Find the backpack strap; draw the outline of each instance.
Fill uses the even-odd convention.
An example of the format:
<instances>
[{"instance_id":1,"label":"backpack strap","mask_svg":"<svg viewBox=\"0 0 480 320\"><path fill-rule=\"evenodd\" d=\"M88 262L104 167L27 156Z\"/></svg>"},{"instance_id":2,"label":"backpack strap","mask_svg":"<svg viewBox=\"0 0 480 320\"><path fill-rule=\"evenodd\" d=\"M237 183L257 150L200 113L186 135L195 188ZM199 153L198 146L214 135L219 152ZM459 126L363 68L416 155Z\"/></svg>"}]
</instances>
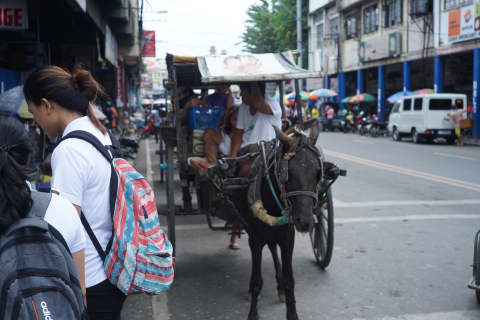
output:
<instances>
[{"instance_id":1,"label":"backpack strap","mask_svg":"<svg viewBox=\"0 0 480 320\"><path fill-rule=\"evenodd\" d=\"M32 191L31 194L33 202L32 208L25 218L21 219L9 227L6 233L8 235L20 229L28 227L33 227L49 231L48 223L43 220L51 200L52 195L49 193L41 193L36 191Z\"/></svg>"},{"instance_id":2,"label":"backpack strap","mask_svg":"<svg viewBox=\"0 0 480 320\"><path fill-rule=\"evenodd\" d=\"M112 178L116 174L112 163L115 147L115 145L119 145L117 140L113 136L110 132L108 132L113 146L112 154L110 154L106 146L101 143L100 140L90 133L82 130L76 130L69 133L60 140L57 144L57 146L63 141L70 138L74 138L86 141L96 148L102 155L110 164L112 169ZM106 258L106 254L99 242L82 211L80 217L82 224L97 252L104 262ZM110 190L110 209L112 218L113 220L113 211L114 205L112 195L112 190ZM110 183L111 187L112 189L112 183ZM111 240L108 242L111 243ZM113 237L113 230L112 235Z\"/></svg>"},{"instance_id":3,"label":"backpack strap","mask_svg":"<svg viewBox=\"0 0 480 320\"><path fill-rule=\"evenodd\" d=\"M60 140L57 144L57 146L63 141L70 138L74 138L86 141L87 142L94 146L102 155L109 162L111 162L113 157L112 156L107 150L107 148L102 144L98 138L97 138L92 134L86 131L80 130L76 130L69 133ZM113 139L112 142L113 144Z\"/></svg>"}]
</instances>

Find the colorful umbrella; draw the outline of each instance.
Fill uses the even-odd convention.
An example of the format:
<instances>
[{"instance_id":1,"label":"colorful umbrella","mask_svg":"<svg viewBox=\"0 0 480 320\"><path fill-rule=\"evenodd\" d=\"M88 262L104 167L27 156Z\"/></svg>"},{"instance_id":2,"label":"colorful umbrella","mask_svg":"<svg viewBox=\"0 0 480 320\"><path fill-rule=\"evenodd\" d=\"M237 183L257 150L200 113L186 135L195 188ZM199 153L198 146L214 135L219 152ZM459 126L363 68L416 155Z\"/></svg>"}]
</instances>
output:
<instances>
[{"instance_id":1,"label":"colorful umbrella","mask_svg":"<svg viewBox=\"0 0 480 320\"><path fill-rule=\"evenodd\" d=\"M355 97L353 96L348 96L341 100L341 103L351 103L351 99Z\"/></svg>"},{"instance_id":2,"label":"colorful umbrella","mask_svg":"<svg viewBox=\"0 0 480 320\"><path fill-rule=\"evenodd\" d=\"M352 99L348 102L352 103L369 102L374 101L377 99L372 95L367 93L363 93L352 97Z\"/></svg>"},{"instance_id":3,"label":"colorful umbrella","mask_svg":"<svg viewBox=\"0 0 480 320\"><path fill-rule=\"evenodd\" d=\"M433 89L425 88L424 89L420 89L413 92L412 95L416 95L433 94L434 92L434 90Z\"/></svg>"},{"instance_id":4,"label":"colorful umbrella","mask_svg":"<svg viewBox=\"0 0 480 320\"><path fill-rule=\"evenodd\" d=\"M334 91L329 89L323 88L312 91L310 94L310 99L312 96L319 97L332 97L337 96L337 93Z\"/></svg>"},{"instance_id":5,"label":"colorful umbrella","mask_svg":"<svg viewBox=\"0 0 480 320\"><path fill-rule=\"evenodd\" d=\"M397 102L402 98L406 96L410 95L413 93L410 91L405 91L407 92L401 91L398 92L390 96L386 99L388 102L393 104Z\"/></svg>"},{"instance_id":6,"label":"colorful umbrella","mask_svg":"<svg viewBox=\"0 0 480 320\"><path fill-rule=\"evenodd\" d=\"M317 101L321 98L320 97L312 95L310 95L309 98L309 100L316 101Z\"/></svg>"},{"instance_id":7,"label":"colorful umbrella","mask_svg":"<svg viewBox=\"0 0 480 320\"><path fill-rule=\"evenodd\" d=\"M300 91L300 96L302 100L308 100L310 95L310 93L305 91ZM294 92L288 95L287 96L288 100L295 100L296 98L296 93Z\"/></svg>"}]
</instances>

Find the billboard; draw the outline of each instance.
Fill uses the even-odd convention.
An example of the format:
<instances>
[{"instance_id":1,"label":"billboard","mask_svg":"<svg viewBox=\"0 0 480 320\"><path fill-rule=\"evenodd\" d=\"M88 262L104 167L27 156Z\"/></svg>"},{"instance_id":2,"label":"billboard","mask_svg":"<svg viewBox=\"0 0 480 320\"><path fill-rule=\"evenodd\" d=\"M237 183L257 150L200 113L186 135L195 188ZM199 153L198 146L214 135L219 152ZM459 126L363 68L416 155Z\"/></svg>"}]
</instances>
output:
<instances>
[{"instance_id":1,"label":"billboard","mask_svg":"<svg viewBox=\"0 0 480 320\"><path fill-rule=\"evenodd\" d=\"M145 57L155 57L156 55L156 46L155 35L155 31L144 31L144 43L142 52L142 56Z\"/></svg>"},{"instance_id":2,"label":"billboard","mask_svg":"<svg viewBox=\"0 0 480 320\"><path fill-rule=\"evenodd\" d=\"M163 81L162 73L160 72L153 72L152 75L152 89L155 90L159 90L163 89L163 84L162 79Z\"/></svg>"},{"instance_id":3,"label":"billboard","mask_svg":"<svg viewBox=\"0 0 480 320\"><path fill-rule=\"evenodd\" d=\"M0 3L0 30L24 30L28 29L28 21L27 0L2 0Z\"/></svg>"},{"instance_id":4,"label":"billboard","mask_svg":"<svg viewBox=\"0 0 480 320\"><path fill-rule=\"evenodd\" d=\"M480 0L476 0L473 4L448 12L448 42L453 43L475 39L480 37Z\"/></svg>"}]
</instances>

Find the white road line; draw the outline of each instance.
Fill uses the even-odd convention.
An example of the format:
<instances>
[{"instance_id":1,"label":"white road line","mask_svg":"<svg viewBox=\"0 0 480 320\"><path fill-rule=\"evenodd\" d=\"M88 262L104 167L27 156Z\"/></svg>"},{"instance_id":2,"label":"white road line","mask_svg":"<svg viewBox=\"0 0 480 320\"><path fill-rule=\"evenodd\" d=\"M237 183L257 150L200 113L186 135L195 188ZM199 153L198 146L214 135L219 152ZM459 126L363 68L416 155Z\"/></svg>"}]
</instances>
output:
<instances>
[{"instance_id":1,"label":"white road line","mask_svg":"<svg viewBox=\"0 0 480 320\"><path fill-rule=\"evenodd\" d=\"M152 301L152 320L167 320L171 317L169 317L168 304L168 296L166 292L162 294L153 296Z\"/></svg>"},{"instance_id":2,"label":"white road line","mask_svg":"<svg viewBox=\"0 0 480 320\"><path fill-rule=\"evenodd\" d=\"M393 317L383 317L372 319L375 320L474 320L479 319L480 315L480 311L476 310L462 310L460 311L436 312L429 313L411 314L407 314L399 316ZM366 320L366 318L353 318L353 320Z\"/></svg>"},{"instance_id":3,"label":"white road line","mask_svg":"<svg viewBox=\"0 0 480 320\"><path fill-rule=\"evenodd\" d=\"M415 221L442 220L452 220L456 219L461 220L476 219L476 220L480 219L480 214L432 214L430 215L410 215L369 217L340 218L335 218L335 224L348 224L361 223L384 222L392 222ZM210 230L206 224L183 224L181 225L176 225L176 231ZM164 230L167 231L169 227L163 226Z\"/></svg>"},{"instance_id":4,"label":"white road line","mask_svg":"<svg viewBox=\"0 0 480 320\"><path fill-rule=\"evenodd\" d=\"M474 161L478 161L478 159L469 157L462 156L450 154L438 152L435 152L432 154L447 157L460 159L465 160Z\"/></svg>"},{"instance_id":5,"label":"white road line","mask_svg":"<svg viewBox=\"0 0 480 320\"><path fill-rule=\"evenodd\" d=\"M375 207L380 207L403 206L448 206L471 205L480 205L480 200L471 199L463 200L416 200L394 201L376 201L354 202L349 202L339 201L338 199L334 199L334 208L352 208Z\"/></svg>"},{"instance_id":6,"label":"white road line","mask_svg":"<svg viewBox=\"0 0 480 320\"><path fill-rule=\"evenodd\" d=\"M408 221L437 220L469 219L480 219L480 214L446 214L442 215L438 214L434 214L430 215L414 215L394 216L372 217L343 218L335 218L335 223L338 224L363 223L377 222Z\"/></svg>"},{"instance_id":7,"label":"white road line","mask_svg":"<svg viewBox=\"0 0 480 320\"><path fill-rule=\"evenodd\" d=\"M359 139L354 139L353 142L361 143L366 144L375 144L371 141Z\"/></svg>"},{"instance_id":8,"label":"white road line","mask_svg":"<svg viewBox=\"0 0 480 320\"><path fill-rule=\"evenodd\" d=\"M153 185L151 162L151 157L149 144L149 140L147 139L143 140L145 141L146 165L146 178L149 183Z\"/></svg>"}]
</instances>

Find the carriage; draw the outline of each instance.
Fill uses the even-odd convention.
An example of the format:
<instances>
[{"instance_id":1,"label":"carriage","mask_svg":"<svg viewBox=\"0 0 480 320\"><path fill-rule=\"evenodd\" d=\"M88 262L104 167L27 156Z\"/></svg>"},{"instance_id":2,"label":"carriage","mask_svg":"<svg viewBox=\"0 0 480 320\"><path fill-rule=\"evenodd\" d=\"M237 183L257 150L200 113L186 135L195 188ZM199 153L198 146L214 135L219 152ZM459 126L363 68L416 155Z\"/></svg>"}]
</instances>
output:
<instances>
[{"instance_id":1,"label":"carriage","mask_svg":"<svg viewBox=\"0 0 480 320\"><path fill-rule=\"evenodd\" d=\"M179 173L182 183L183 209L191 214L201 214L206 216L206 220L210 229L216 231L220 230L225 231L231 229L232 225L227 222L223 225L215 224L213 217L228 220L224 213L220 212L217 207L211 205L216 190L211 181L203 179L188 164L186 159L193 154L198 155L198 139L188 132L181 122L175 120L180 118L180 94L184 88L199 89L210 89L223 85L240 84L244 82L268 82L267 91L278 85L280 95L279 100L282 110L282 119L285 112L283 103L284 81L294 82L297 100L299 123L303 122L299 89L299 80L304 79L321 77L320 73L308 71L297 67L293 62L292 55L287 53L269 54L247 54L240 56L232 56L181 57L167 54L168 80L165 85L172 102L172 107L161 130L162 139L166 146L166 166L168 210L168 231L170 240L175 247L175 215L179 214L175 208L174 197L174 162L178 164ZM314 217L315 221L314 226L309 232L313 251L316 261L321 268L326 268L329 264L332 254L334 234L334 209L332 193L330 186L336 180L332 179L316 194L317 204ZM188 184L192 182L195 187L197 199L197 207L193 208ZM173 151L176 146L176 160ZM240 187L232 183L232 188ZM234 162L241 159L228 159ZM341 175L346 174L342 170Z\"/></svg>"}]
</instances>

